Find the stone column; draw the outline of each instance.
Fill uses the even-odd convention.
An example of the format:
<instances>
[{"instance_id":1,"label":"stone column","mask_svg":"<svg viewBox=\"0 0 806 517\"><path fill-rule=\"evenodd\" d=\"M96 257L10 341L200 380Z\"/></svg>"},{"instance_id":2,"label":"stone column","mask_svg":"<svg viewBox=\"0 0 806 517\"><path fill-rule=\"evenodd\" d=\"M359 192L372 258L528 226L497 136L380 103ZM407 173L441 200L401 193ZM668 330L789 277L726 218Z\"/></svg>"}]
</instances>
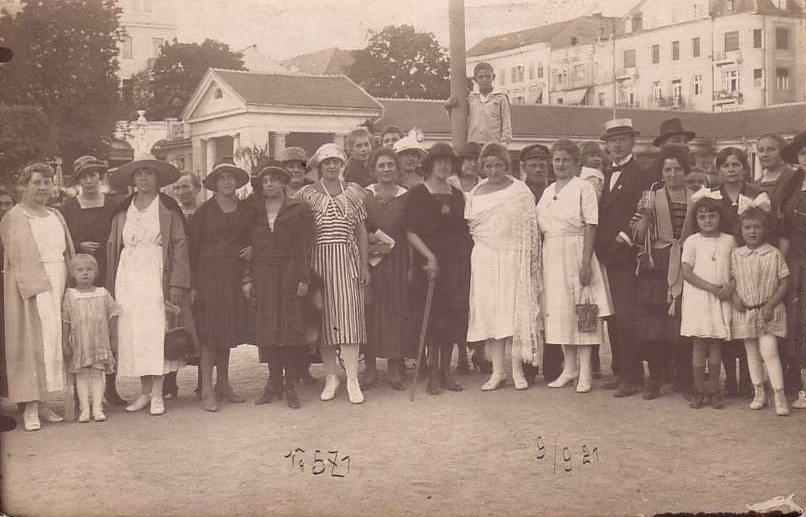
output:
<instances>
[{"instance_id":1,"label":"stone column","mask_svg":"<svg viewBox=\"0 0 806 517\"><path fill-rule=\"evenodd\" d=\"M341 148L346 150L346 140L347 134L345 133L335 133L334 136L333 142Z\"/></svg>"},{"instance_id":2,"label":"stone column","mask_svg":"<svg viewBox=\"0 0 806 517\"><path fill-rule=\"evenodd\" d=\"M206 153L205 167L202 173L202 178L206 176L212 169L216 163L217 157L217 150L216 141L213 137L207 140Z\"/></svg>"},{"instance_id":3,"label":"stone column","mask_svg":"<svg viewBox=\"0 0 806 517\"><path fill-rule=\"evenodd\" d=\"M233 158L239 149L240 149L241 145L241 138L240 133L236 133L232 136L233 142L233 148L232 150Z\"/></svg>"},{"instance_id":4,"label":"stone column","mask_svg":"<svg viewBox=\"0 0 806 517\"><path fill-rule=\"evenodd\" d=\"M286 145L286 138L288 134L287 132L272 132L271 149L273 159L280 159L284 152Z\"/></svg>"}]
</instances>

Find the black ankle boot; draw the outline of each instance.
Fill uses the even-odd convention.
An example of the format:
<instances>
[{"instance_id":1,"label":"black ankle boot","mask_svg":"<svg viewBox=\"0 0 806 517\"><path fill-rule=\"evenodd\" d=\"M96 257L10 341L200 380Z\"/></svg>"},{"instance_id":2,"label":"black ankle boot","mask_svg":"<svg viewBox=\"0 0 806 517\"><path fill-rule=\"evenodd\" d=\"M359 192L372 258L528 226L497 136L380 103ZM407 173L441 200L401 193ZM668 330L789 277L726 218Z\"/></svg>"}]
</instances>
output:
<instances>
[{"instance_id":1,"label":"black ankle boot","mask_svg":"<svg viewBox=\"0 0 806 517\"><path fill-rule=\"evenodd\" d=\"M297 409L301 406L295 386L293 380L287 379L284 384L284 389L286 402L288 407L292 409Z\"/></svg>"}]
</instances>

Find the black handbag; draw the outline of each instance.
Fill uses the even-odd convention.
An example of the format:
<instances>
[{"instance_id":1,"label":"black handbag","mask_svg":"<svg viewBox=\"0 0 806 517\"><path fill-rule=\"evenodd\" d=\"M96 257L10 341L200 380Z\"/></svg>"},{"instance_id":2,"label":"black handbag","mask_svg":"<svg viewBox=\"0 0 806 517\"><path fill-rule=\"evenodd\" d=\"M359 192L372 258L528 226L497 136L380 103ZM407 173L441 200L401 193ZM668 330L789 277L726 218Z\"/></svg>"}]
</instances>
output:
<instances>
[{"instance_id":1,"label":"black handbag","mask_svg":"<svg viewBox=\"0 0 806 517\"><path fill-rule=\"evenodd\" d=\"M166 303L166 329L164 341L164 356L166 360L177 360L192 355L195 350L190 334L186 327L179 325L179 316L181 312L180 308L170 303Z\"/></svg>"}]
</instances>

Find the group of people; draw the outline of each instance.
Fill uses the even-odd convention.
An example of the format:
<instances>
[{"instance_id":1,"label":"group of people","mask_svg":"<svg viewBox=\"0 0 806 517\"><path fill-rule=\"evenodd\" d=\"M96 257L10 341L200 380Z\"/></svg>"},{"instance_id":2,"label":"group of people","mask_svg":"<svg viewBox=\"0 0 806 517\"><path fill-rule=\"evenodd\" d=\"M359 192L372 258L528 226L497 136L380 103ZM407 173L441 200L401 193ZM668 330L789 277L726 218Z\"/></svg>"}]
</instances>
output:
<instances>
[{"instance_id":1,"label":"group of people","mask_svg":"<svg viewBox=\"0 0 806 517\"><path fill-rule=\"evenodd\" d=\"M764 170L760 182L752 183L746 152L732 146L717 153L718 184L704 185L693 179L687 144L694 136L675 119L665 122L655 145L661 150L654 168L646 171L632 154L638 133L628 118L608 121L600 143L559 140L550 148L536 143L521 150L516 174L503 133L484 118L471 126L494 141L467 144L457 152L446 142L425 149L415 136L387 127L376 146L366 128L350 133L346 149L325 143L309 158L304 148L291 148L252 175L229 160L216 164L202 180L152 156L142 156L110 173L133 192L120 200L101 191L107 163L89 155L77 159L70 180L82 191L56 209L48 205L55 171L42 162L26 167L19 178L24 195L17 205L7 192L0 192L0 235L4 257L4 396L20 405L26 430L64 419L47 404L50 392L76 390L80 422L106 420L102 401L163 415L166 397L177 397L176 372L188 363L199 365L197 392L205 411L219 411L219 402L245 402L229 383L229 350L246 342L257 345L270 375L257 405L284 399L290 408L301 407L295 384L309 377L309 362L321 359L325 373L321 401L337 397L344 368L349 401L358 405L380 377L376 359L386 358L386 380L393 389L403 390L408 360L419 359L429 394L463 390L452 373L452 351L458 346L458 371L468 371L470 362L490 376L480 389L492 392L511 381L517 390L527 389L540 371L550 389L575 385L577 393L589 393L602 372L598 354L607 328L615 378L604 386L623 398L641 391L647 401L658 397L664 382L686 395L692 408L725 407L719 376L724 362L728 394L753 394L752 410L766 406L765 365L777 415L789 414L787 395L803 390L806 276L806 132L787 142L776 134L761 135L756 148ZM142 389L134 401L124 401L115 390L116 376L140 377ZM473 101L479 106L504 103L487 86ZM254 192L243 200L237 193L250 181ZM213 194L199 204L202 187ZM649 378L644 380L642 361L648 362ZM793 406L806 407L803 395Z\"/></svg>"}]
</instances>

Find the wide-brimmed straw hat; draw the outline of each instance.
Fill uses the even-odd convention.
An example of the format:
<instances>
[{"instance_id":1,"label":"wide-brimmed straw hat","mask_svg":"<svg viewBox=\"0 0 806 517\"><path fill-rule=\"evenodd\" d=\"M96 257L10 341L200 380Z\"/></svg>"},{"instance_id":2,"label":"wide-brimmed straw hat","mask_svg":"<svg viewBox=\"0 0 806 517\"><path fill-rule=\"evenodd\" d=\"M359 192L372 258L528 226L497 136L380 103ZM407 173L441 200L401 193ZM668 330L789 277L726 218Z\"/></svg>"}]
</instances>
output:
<instances>
[{"instance_id":1,"label":"wide-brimmed straw hat","mask_svg":"<svg viewBox=\"0 0 806 517\"><path fill-rule=\"evenodd\" d=\"M431 167L434 161L440 158L448 158L454 163L457 161L457 156L453 148L450 144L442 142L438 142L430 148L425 158L422 160L421 165L422 170L427 174L431 172Z\"/></svg>"},{"instance_id":2,"label":"wide-brimmed straw hat","mask_svg":"<svg viewBox=\"0 0 806 517\"><path fill-rule=\"evenodd\" d=\"M81 175L92 171L97 172L101 177L108 172L108 163L93 156L89 155L78 157L73 163L73 172L67 180L67 185L73 185L78 182Z\"/></svg>"},{"instance_id":3,"label":"wide-brimmed straw hat","mask_svg":"<svg viewBox=\"0 0 806 517\"><path fill-rule=\"evenodd\" d=\"M416 151L422 158L426 156L428 152L417 139L411 136L407 136L396 141L392 148L396 155L408 151Z\"/></svg>"},{"instance_id":4,"label":"wide-brimmed straw hat","mask_svg":"<svg viewBox=\"0 0 806 517\"><path fill-rule=\"evenodd\" d=\"M605 132L599 139L603 141L606 141L615 136L620 135L628 134L636 137L640 135L638 131L634 129L632 121L630 118L621 118L619 119L614 119L610 120L605 123Z\"/></svg>"},{"instance_id":5,"label":"wide-brimmed straw hat","mask_svg":"<svg viewBox=\"0 0 806 517\"><path fill-rule=\"evenodd\" d=\"M685 137L688 142L694 139L696 135L694 132L685 130L680 119L678 118L672 118L662 122L660 128L660 134L653 142L654 147L661 147L664 140L676 135L681 135Z\"/></svg>"},{"instance_id":6,"label":"wide-brimmed straw hat","mask_svg":"<svg viewBox=\"0 0 806 517\"><path fill-rule=\"evenodd\" d=\"M320 163L325 160L331 158L337 158L341 160L343 165L347 159L344 150L334 143L325 143L317 149L313 156L308 161L306 165L308 170L314 170L318 169Z\"/></svg>"},{"instance_id":7,"label":"wide-brimmed straw hat","mask_svg":"<svg viewBox=\"0 0 806 517\"><path fill-rule=\"evenodd\" d=\"M782 149L781 154L785 161L796 166L798 163L798 155L800 150L806 146L806 130L796 135L789 144Z\"/></svg>"},{"instance_id":8,"label":"wide-brimmed straw hat","mask_svg":"<svg viewBox=\"0 0 806 517\"><path fill-rule=\"evenodd\" d=\"M168 162L160 160L151 154L141 154L132 161L120 166L113 174L120 180L115 183L122 184L133 185L134 173L139 170L144 169L152 169L156 171L158 176L158 189L174 183L179 178L180 174L177 168Z\"/></svg>"},{"instance_id":9,"label":"wide-brimmed straw hat","mask_svg":"<svg viewBox=\"0 0 806 517\"><path fill-rule=\"evenodd\" d=\"M243 169L231 163L218 163L208 175L204 178L202 183L207 190L215 191L217 186L217 177L224 173L231 173L235 178L237 183L236 188L240 188L250 181L249 174Z\"/></svg>"}]
</instances>

